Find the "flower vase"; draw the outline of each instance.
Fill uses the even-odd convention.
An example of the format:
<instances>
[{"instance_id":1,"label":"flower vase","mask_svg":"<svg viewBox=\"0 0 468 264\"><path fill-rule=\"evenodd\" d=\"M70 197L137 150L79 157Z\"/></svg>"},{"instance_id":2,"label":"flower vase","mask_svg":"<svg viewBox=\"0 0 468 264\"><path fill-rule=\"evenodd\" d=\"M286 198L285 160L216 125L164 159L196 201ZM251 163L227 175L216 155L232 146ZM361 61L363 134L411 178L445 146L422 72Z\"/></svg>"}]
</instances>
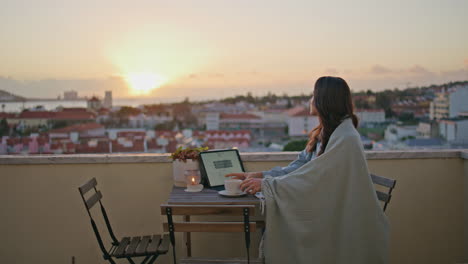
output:
<instances>
[{"instance_id":1,"label":"flower vase","mask_svg":"<svg viewBox=\"0 0 468 264\"><path fill-rule=\"evenodd\" d=\"M198 160L187 159L186 162L179 160L174 160L173 163L173 174L174 186L179 187L186 187L186 181L185 176L184 174L186 170L199 170L199 165Z\"/></svg>"}]
</instances>

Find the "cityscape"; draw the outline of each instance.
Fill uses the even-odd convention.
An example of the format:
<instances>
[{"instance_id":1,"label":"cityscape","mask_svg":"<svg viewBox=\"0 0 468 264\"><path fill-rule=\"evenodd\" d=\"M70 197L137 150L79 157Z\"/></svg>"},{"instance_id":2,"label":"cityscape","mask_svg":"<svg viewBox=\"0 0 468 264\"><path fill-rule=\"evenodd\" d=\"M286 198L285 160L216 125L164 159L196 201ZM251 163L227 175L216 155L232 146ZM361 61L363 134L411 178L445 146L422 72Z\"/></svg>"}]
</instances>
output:
<instances>
[{"instance_id":1,"label":"cityscape","mask_svg":"<svg viewBox=\"0 0 468 264\"><path fill-rule=\"evenodd\" d=\"M203 146L215 149L236 148L243 152L300 151L305 147L308 134L318 123L317 116L310 115L309 104L310 95L287 96L270 93L264 96L254 96L250 93L217 100L191 102L187 97L184 101L172 103L144 104L135 106L115 105L111 91L106 91L103 96L79 97L78 91L66 91L53 102L57 107L50 108L50 100L30 99L4 91L0 91L0 100L2 107L0 114L0 155L9 155L115 153L164 153L173 152L179 147L198 147ZM466 148L468 144L468 81L429 86L374 92L370 90L353 93L355 112L360 121L359 130L365 150L382 150ZM15 111L5 111L5 106L12 102L21 107ZM32 107L25 107L25 102L36 105ZM82 107L76 107L76 102L81 102ZM74 102L72 107L67 105Z\"/></svg>"}]
</instances>

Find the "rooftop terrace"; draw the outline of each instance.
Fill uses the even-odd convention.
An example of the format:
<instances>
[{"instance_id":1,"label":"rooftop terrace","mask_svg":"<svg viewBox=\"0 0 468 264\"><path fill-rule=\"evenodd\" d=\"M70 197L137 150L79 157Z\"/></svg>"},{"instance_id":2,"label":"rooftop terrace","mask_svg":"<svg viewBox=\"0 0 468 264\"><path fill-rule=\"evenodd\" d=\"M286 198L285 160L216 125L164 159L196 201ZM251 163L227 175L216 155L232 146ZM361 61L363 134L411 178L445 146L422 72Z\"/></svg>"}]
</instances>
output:
<instances>
[{"instance_id":1,"label":"rooftop terrace","mask_svg":"<svg viewBox=\"0 0 468 264\"><path fill-rule=\"evenodd\" d=\"M0 263L71 263L74 255L76 264L85 263L104 263L79 194L76 188L91 177L96 177L111 221L118 236L139 235L162 232L162 218L158 206L165 202L172 187L172 166L168 154L90 155L11 156L0 156L0 199L2 203L0 213L0 233L3 238L0 243ZM398 180L392 200L386 212L391 222L391 242L390 263L468 263L468 150L454 150L432 151L366 152L370 172ZM232 256L245 254L242 234L194 234L193 239L193 256ZM264 170L279 165L284 165L295 158L298 153L286 152L272 153L243 153L242 157L248 171ZM156 263L171 263L171 256L162 256ZM257 232L253 245L257 244L259 237ZM183 250L179 247L178 254L184 254Z\"/></svg>"}]
</instances>

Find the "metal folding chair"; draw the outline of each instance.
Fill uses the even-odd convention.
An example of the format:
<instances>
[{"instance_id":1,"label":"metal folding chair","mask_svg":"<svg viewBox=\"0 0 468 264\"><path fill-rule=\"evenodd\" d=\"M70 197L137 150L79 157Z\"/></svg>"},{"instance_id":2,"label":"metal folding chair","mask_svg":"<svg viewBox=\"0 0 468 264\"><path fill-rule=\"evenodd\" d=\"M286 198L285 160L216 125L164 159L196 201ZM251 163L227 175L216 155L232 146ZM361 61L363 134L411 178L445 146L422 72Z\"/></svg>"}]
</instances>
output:
<instances>
[{"instance_id":1,"label":"metal folding chair","mask_svg":"<svg viewBox=\"0 0 468 264\"><path fill-rule=\"evenodd\" d=\"M140 257L145 257L140 264L153 264L159 255L165 254L168 252L170 243L169 236L165 235L161 238L161 235L155 235L128 237L124 237L119 240L115 236L106 212L101 200L103 196L100 191L96 189L97 182L94 177L85 184L78 188L91 222L92 227L97 239L100 248L103 254L104 259L109 261L111 264L115 264L114 258L119 259L123 258L127 259L130 264L135 264L133 258ZM109 234L112 241L110 248L107 250L102 239L99 231L90 211L98 202ZM85 196L90 190L94 190L87 200Z\"/></svg>"},{"instance_id":2,"label":"metal folding chair","mask_svg":"<svg viewBox=\"0 0 468 264\"><path fill-rule=\"evenodd\" d=\"M383 211L385 211L390 201L392 196L392 192L396 184L396 180L379 176L372 174L370 174L371 177L374 184L382 186L388 188L387 192L383 192L378 190L376 191L378 199L384 203L383 207Z\"/></svg>"}]
</instances>

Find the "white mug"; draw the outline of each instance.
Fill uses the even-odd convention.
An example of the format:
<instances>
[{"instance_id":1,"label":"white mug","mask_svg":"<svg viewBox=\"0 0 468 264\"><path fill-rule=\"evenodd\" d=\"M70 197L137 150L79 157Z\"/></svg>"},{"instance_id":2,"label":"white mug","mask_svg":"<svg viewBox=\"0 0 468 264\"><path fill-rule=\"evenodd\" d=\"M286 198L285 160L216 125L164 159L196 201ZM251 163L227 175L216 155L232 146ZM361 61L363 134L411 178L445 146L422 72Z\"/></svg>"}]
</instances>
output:
<instances>
[{"instance_id":1,"label":"white mug","mask_svg":"<svg viewBox=\"0 0 468 264\"><path fill-rule=\"evenodd\" d=\"M225 188L227 193L232 194L236 194L241 193L240 184L241 186L242 180L238 179L228 179L226 180L225 181Z\"/></svg>"}]
</instances>

